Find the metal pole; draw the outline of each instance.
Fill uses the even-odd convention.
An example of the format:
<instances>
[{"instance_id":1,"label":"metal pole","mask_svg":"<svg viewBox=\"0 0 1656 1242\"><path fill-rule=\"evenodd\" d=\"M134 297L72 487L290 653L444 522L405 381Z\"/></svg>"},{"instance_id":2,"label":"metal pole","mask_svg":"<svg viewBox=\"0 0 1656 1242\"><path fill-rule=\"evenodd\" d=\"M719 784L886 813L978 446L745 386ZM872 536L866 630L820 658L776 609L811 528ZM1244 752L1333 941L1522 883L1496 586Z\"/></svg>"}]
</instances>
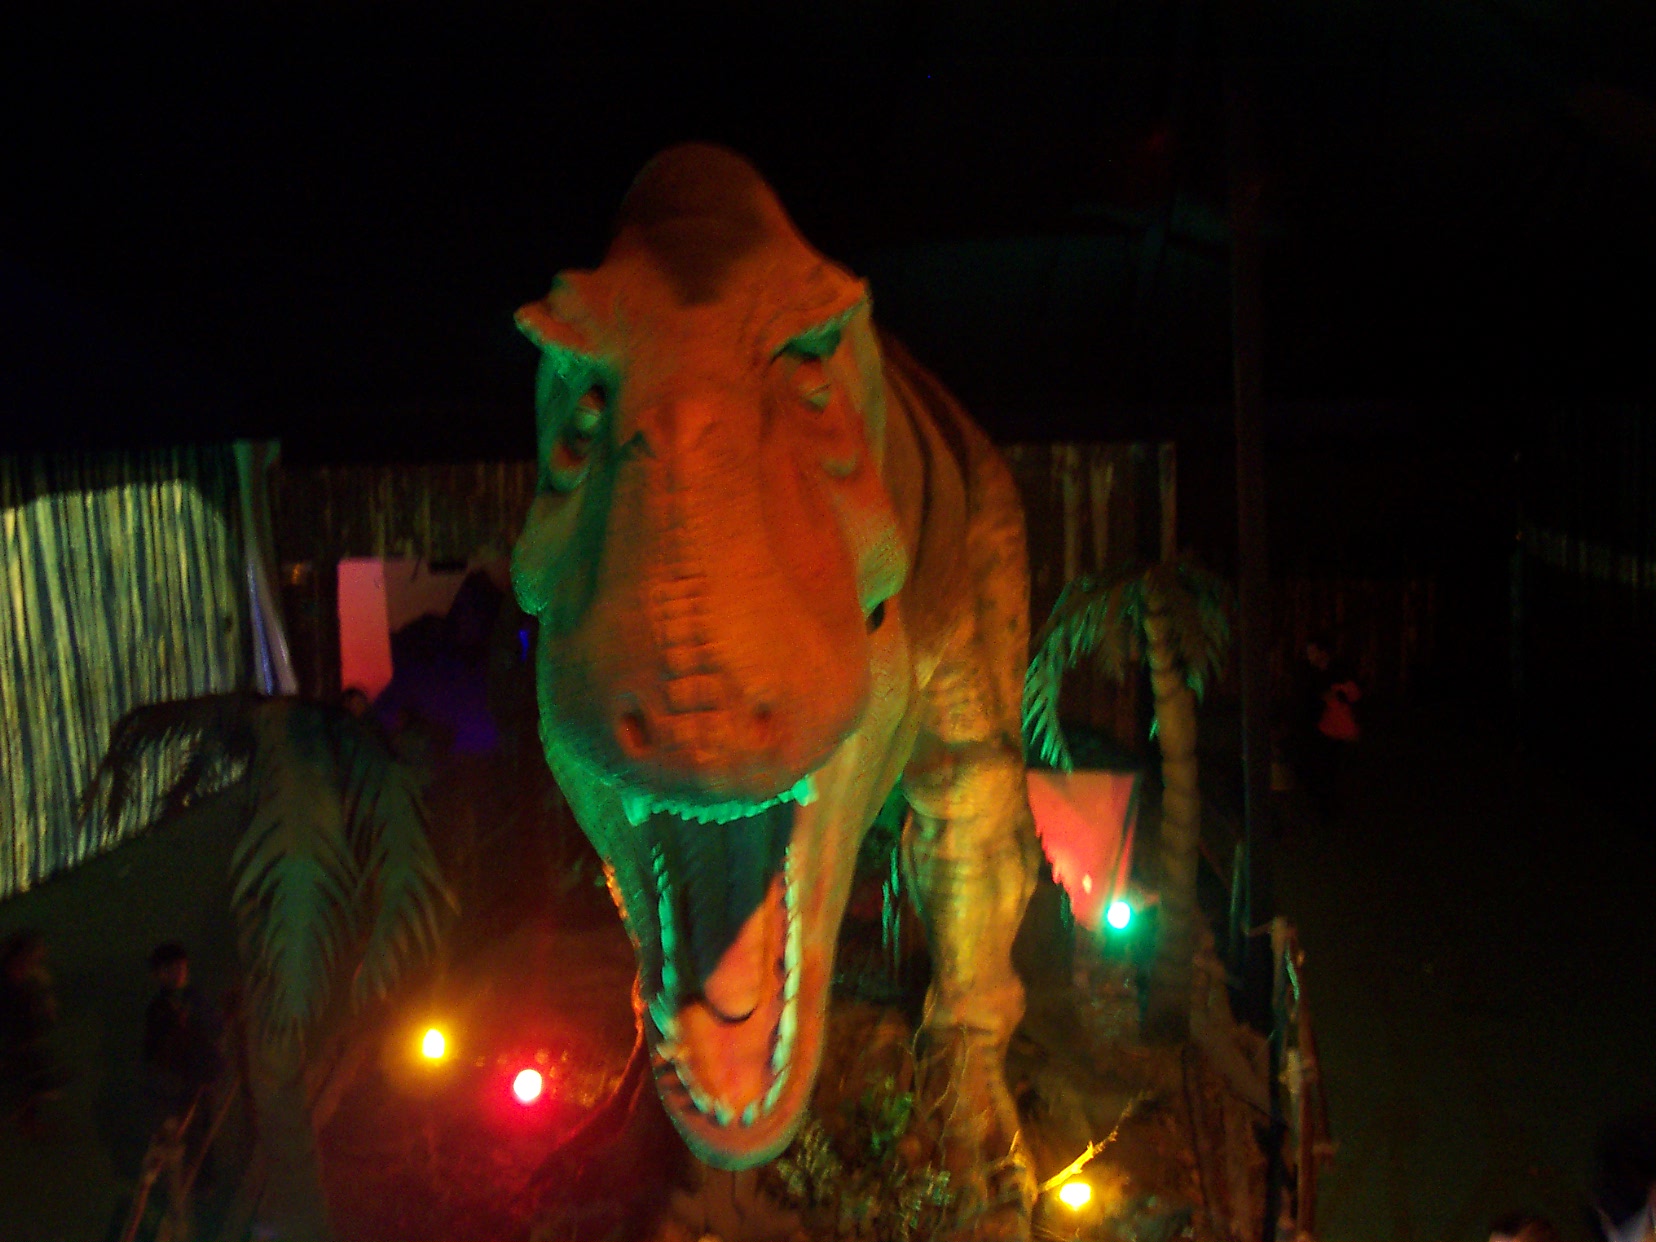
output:
<instances>
[{"instance_id":1,"label":"metal pole","mask_svg":"<svg viewBox=\"0 0 1656 1242\"><path fill-rule=\"evenodd\" d=\"M1260 242L1262 177L1256 146L1252 44L1257 18L1250 0L1232 0L1229 9L1229 52L1225 72L1225 108L1231 237L1233 383L1238 531L1239 610L1238 639L1242 701L1242 748L1244 775L1244 827L1243 896L1238 913L1244 925L1233 930L1244 968L1249 955L1247 929L1269 914L1268 828L1271 749L1268 675L1269 609L1263 430L1263 313Z\"/></svg>"},{"instance_id":2,"label":"metal pole","mask_svg":"<svg viewBox=\"0 0 1656 1242\"><path fill-rule=\"evenodd\" d=\"M1260 1224L1264 1242L1276 1238L1282 1191L1282 1144L1284 1129L1280 1109L1281 1029L1262 982L1269 971L1245 930L1272 916L1269 802L1271 753L1269 686L1266 662L1270 628L1263 428L1264 406L1263 354L1264 314L1261 280L1261 202L1263 179L1257 148L1255 40L1260 21L1254 0L1230 0L1224 89L1231 233L1233 372L1238 514L1239 637L1244 783L1244 892L1240 963L1246 1007L1257 1028L1270 1031L1272 1122L1269 1130L1265 1218Z\"/></svg>"}]
</instances>

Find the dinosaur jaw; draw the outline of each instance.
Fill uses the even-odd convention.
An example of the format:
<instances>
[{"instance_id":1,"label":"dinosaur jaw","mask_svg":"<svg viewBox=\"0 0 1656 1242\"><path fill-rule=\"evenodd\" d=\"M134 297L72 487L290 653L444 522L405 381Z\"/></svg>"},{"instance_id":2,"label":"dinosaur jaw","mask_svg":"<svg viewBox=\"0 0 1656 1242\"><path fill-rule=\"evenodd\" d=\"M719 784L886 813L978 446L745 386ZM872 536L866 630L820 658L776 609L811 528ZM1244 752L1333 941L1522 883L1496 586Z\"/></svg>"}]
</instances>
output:
<instances>
[{"instance_id":1,"label":"dinosaur jaw","mask_svg":"<svg viewBox=\"0 0 1656 1242\"><path fill-rule=\"evenodd\" d=\"M746 1168L769 1160L786 1147L800 1124L819 1062L828 970L815 952L806 952L807 916L801 901L797 850L788 846L759 906L746 919L727 953L697 991L684 986L671 965L665 965L663 985L646 1004L643 1020L659 1095L677 1129L700 1159L719 1168Z\"/></svg>"},{"instance_id":2,"label":"dinosaur jaw","mask_svg":"<svg viewBox=\"0 0 1656 1242\"><path fill-rule=\"evenodd\" d=\"M691 1150L704 1162L728 1170L755 1166L779 1155L799 1129L821 1063L838 931L850 892L859 842L897 778L913 738L906 659L892 659L864 724L789 788L757 803L693 802L602 770L549 740L547 756L582 825L605 861L609 885L636 951L639 972L635 1002L664 1107ZM882 646L900 657L906 650L893 641Z\"/></svg>"}]
</instances>

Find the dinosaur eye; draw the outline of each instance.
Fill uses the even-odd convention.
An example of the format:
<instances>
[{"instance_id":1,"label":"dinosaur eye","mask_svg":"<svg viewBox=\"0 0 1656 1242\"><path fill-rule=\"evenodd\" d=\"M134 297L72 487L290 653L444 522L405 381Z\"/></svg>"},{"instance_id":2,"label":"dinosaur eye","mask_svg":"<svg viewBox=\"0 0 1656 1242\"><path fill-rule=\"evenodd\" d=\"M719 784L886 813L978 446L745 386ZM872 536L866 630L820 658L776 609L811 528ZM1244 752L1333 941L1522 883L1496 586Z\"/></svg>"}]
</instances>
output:
<instances>
[{"instance_id":1,"label":"dinosaur eye","mask_svg":"<svg viewBox=\"0 0 1656 1242\"><path fill-rule=\"evenodd\" d=\"M826 409L832 397L832 386L822 359L813 357L800 360L793 372L793 386L801 401L806 405L818 412Z\"/></svg>"},{"instance_id":2,"label":"dinosaur eye","mask_svg":"<svg viewBox=\"0 0 1656 1242\"><path fill-rule=\"evenodd\" d=\"M597 443L607 405L607 395L602 387L595 384L588 388L576 402L551 452L548 465L553 486L562 491L573 491L584 479L587 467Z\"/></svg>"}]
</instances>

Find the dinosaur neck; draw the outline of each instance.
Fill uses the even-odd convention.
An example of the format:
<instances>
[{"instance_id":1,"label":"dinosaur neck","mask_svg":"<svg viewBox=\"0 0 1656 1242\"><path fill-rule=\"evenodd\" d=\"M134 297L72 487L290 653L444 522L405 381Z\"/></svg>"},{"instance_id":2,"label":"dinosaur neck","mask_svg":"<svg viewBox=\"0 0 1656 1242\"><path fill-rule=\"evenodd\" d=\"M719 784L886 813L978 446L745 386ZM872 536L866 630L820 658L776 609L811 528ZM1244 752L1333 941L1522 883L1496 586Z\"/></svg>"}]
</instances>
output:
<instances>
[{"instance_id":1,"label":"dinosaur neck","mask_svg":"<svg viewBox=\"0 0 1656 1242\"><path fill-rule=\"evenodd\" d=\"M880 342L886 383L886 437L884 474L909 554L910 570L903 592L905 623L913 649L917 677L923 685L940 658L950 622L972 587L963 578L962 551L965 545L969 500L965 480L964 446L945 430L952 430L950 400L934 379L915 364L901 345L882 333Z\"/></svg>"}]
</instances>

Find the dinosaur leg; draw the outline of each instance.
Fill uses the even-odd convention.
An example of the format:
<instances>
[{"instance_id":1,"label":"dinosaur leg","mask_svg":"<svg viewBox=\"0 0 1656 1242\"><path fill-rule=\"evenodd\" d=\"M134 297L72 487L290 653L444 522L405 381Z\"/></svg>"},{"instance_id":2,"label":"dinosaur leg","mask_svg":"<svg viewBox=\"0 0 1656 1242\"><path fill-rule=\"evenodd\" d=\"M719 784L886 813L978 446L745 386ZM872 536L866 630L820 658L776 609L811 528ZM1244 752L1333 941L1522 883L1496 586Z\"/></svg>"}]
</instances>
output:
<instances>
[{"instance_id":1,"label":"dinosaur leg","mask_svg":"<svg viewBox=\"0 0 1656 1242\"><path fill-rule=\"evenodd\" d=\"M1011 965L1011 947L1035 879L1036 851L1020 753L996 742L951 745L934 736L923 738L905 777L905 793L914 811L904 837L902 862L927 934L934 971L923 1020L922 1098L940 1128L943 1158L962 1196L957 1205L967 1218L982 1212L972 1229L976 1237L1027 1237L1034 1183L1026 1155L1017 1142L1018 1118L1003 1073L1007 1044L1023 1012L1024 990Z\"/></svg>"}]
</instances>

